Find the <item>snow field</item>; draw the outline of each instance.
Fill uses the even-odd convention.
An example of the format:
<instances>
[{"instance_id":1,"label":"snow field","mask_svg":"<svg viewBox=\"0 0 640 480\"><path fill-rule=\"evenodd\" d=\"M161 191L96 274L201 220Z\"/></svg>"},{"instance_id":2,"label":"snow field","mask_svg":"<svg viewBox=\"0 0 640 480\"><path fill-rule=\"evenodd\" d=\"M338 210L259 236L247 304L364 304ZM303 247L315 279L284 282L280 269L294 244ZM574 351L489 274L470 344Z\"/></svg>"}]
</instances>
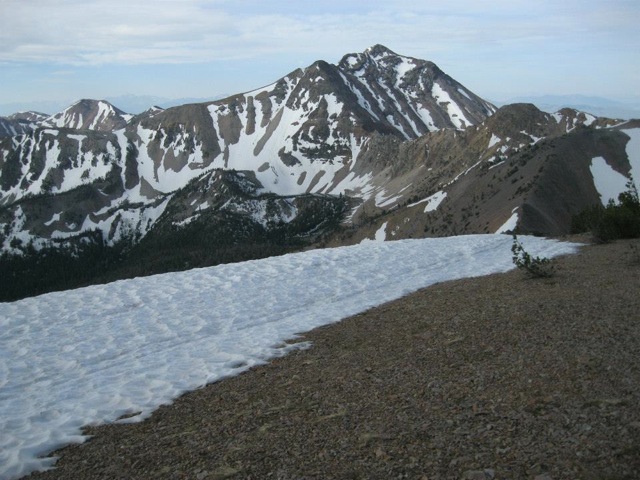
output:
<instances>
[{"instance_id":1,"label":"snow field","mask_svg":"<svg viewBox=\"0 0 640 480\"><path fill-rule=\"evenodd\" d=\"M498 235L476 235L447 238L364 243L356 246L311 251L253 261L122 281L0 304L0 479L12 479L52 465L52 459L37 458L65 444L83 441L80 426L116 421L120 416L142 412L124 421L133 422L147 418L155 408L190 390L247 369L294 348L306 348L308 344L281 346L301 332L331 323L437 282L511 270L511 237ZM550 257L575 251L577 245L524 236L521 241L532 254Z\"/></svg>"}]
</instances>

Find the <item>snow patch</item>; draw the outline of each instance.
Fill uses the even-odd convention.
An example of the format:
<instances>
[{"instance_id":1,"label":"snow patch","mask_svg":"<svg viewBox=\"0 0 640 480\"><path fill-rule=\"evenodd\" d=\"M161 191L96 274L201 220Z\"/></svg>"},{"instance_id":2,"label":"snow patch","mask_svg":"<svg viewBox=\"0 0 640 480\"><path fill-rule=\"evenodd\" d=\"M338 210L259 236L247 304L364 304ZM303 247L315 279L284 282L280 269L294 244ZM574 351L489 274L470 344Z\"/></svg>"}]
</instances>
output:
<instances>
[{"instance_id":1,"label":"snow patch","mask_svg":"<svg viewBox=\"0 0 640 480\"><path fill-rule=\"evenodd\" d=\"M406 57L401 57L402 61L395 67L397 77L396 80L396 87L400 88L399 87L400 82L407 73L415 68L415 64Z\"/></svg>"},{"instance_id":2,"label":"snow patch","mask_svg":"<svg viewBox=\"0 0 640 480\"><path fill-rule=\"evenodd\" d=\"M426 198L408 205L408 207L413 207L426 202L426 207L425 205L424 213L435 211L446 197L447 193L441 190Z\"/></svg>"},{"instance_id":3,"label":"snow patch","mask_svg":"<svg viewBox=\"0 0 640 480\"><path fill-rule=\"evenodd\" d=\"M487 149L490 149L501 141L501 139L497 136L494 134L492 134L491 138L488 145Z\"/></svg>"},{"instance_id":4,"label":"snow patch","mask_svg":"<svg viewBox=\"0 0 640 480\"><path fill-rule=\"evenodd\" d=\"M535 144L543 138L544 137L537 137L534 135L529 133L524 130L523 130L519 132L531 138L531 144Z\"/></svg>"},{"instance_id":5,"label":"snow patch","mask_svg":"<svg viewBox=\"0 0 640 480\"><path fill-rule=\"evenodd\" d=\"M44 223L45 226L49 226L56 222L60 220L60 215L59 213L55 213L50 220Z\"/></svg>"},{"instance_id":6,"label":"snow patch","mask_svg":"<svg viewBox=\"0 0 640 480\"><path fill-rule=\"evenodd\" d=\"M516 228L519 217L516 211L518 207L517 207L512 210L512 214L508 220L501 226L496 230L495 234L500 234L510 232Z\"/></svg>"},{"instance_id":7,"label":"snow patch","mask_svg":"<svg viewBox=\"0 0 640 480\"><path fill-rule=\"evenodd\" d=\"M619 194L627 190L626 184L630 180L624 175L615 171L612 167L607 164L606 160L602 157L594 157L591 162L590 169L596 189L600 195L602 204L606 206L609 201L612 200L617 202Z\"/></svg>"},{"instance_id":8,"label":"snow patch","mask_svg":"<svg viewBox=\"0 0 640 480\"><path fill-rule=\"evenodd\" d=\"M465 91L461 88L457 88L457 91L468 99L472 101L473 101L467 92Z\"/></svg>"},{"instance_id":9,"label":"snow patch","mask_svg":"<svg viewBox=\"0 0 640 480\"><path fill-rule=\"evenodd\" d=\"M387 223L389 222L384 222L381 226L376 232L375 237L375 241L382 242L386 240L386 231Z\"/></svg>"}]
</instances>

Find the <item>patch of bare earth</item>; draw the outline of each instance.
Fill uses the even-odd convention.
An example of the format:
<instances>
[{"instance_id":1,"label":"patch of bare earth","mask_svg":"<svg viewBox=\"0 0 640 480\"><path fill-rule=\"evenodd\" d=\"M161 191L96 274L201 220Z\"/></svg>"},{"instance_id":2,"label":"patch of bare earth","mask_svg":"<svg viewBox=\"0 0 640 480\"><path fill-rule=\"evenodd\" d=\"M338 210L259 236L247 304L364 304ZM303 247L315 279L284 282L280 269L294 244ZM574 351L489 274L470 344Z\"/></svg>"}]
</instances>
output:
<instances>
[{"instance_id":1,"label":"patch of bare earth","mask_svg":"<svg viewBox=\"0 0 640 480\"><path fill-rule=\"evenodd\" d=\"M165 478L382 479L508 478L515 479L640 479L640 260L630 249L628 240L583 248L579 254L556 259L557 275L550 279L529 279L520 271L439 284L332 325L304 334L314 346L180 397L174 404L159 408L148 421L131 425L113 425L86 429L94 437L83 445L64 448L55 470L31 475L33 479Z\"/></svg>"}]
</instances>

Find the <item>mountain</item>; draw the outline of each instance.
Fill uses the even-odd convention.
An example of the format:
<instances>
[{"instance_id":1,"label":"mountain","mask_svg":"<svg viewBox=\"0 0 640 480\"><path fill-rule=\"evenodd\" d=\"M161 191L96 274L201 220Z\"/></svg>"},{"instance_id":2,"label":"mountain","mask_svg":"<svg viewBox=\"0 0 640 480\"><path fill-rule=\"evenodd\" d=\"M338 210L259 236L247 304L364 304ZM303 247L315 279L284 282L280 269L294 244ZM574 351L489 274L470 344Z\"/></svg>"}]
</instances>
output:
<instances>
[{"instance_id":1,"label":"mountain","mask_svg":"<svg viewBox=\"0 0 640 480\"><path fill-rule=\"evenodd\" d=\"M143 112L154 106L158 106L166 108L183 105L189 103L201 103L213 101L225 98L230 95L216 95L205 98L195 97L173 98L163 97L148 95L133 95L129 94L118 96L106 97L105 100L113 105L117 105L122 110L131 114L138 114Z\"/></svg>"},{"instance_id":2,"label":"mountain","mask_svg":"<svg viewBox=\"0 0 640 480\"><path fill-rule=\"evenodd\" d=\"M571 216L604 199L600 176L629 176L636 158L638 123L597 117L568 107L550 115L527 103L496 108L441 71L434 63L400 55L378 44L362 52L345 55L337 65L321 61L291 72L267 87L210 102L188 104L165 109L153 108L132 117L105 101L81 100L61 112L39 121L33 129L0 140L0 241L6 254L43 251L71 251L76 259L91 246L121 252L118 276L143 274L275 254L313 246L350 244L369 239L397 239L513 230L550 235L568 233Z\"/></svg>"},{"instance_id":3,"label":"mountain","mask_svg":"<svg viewBox=\"0 0 640 480\"><path fill-rule=\"evenodd\" d=\"M598 188L612 178L619 180L622 191L632 169L640 173L640 157L637 143L640 139L640 121L623 122L599 118L570 109L565 109L552 115L541 111L531 104L515 104L503 107L485 121L462 132L449 129L427 134L413 141L390 144L387 151L390 181L387 188L366 201L355 223L359 226L340 233L335 244L356 243L365 238L391 239L496 232L516 230L522 233L546 235L563 235L569 233L572 216L593 205L605 203L610 198L617 199L617 193L606 198ZM598 158L602 160L602 170L593 168Z\"/></svg>"},{"instance_id":4,"label":"mountain","mask_svg":"<svg viewBox=\"0 0 640 480\"><path fill-rule=\"evenodd\" d=\"M122 95L118 96L107 97L103 99L113 105L117 105L121 110L134 115L144 112L153 106L160 106L171 100L169 98L149 95ZM182 102L179 104L190 103L188 102Z\"/></svg>"},{"instance_id":5,"label":"mountain","mask_svg":"<svg viewBox=\"0 0 640 480\"><path fill-rule=\"evenodd\" d=\"M131 116L122 111L105 101L99 101L87 99L82 99L64 110L42 121L41 125L45 127L74 129L81 130L114 131L125 127Z\"/></svg>"},{"instance_id":6,"label":"mountain","mask_svg":"<svg viewBox=\"0 0 640 480\"><path fill-rule=\"evenodd\" d=\"M40 112L30 111L22 112L15 113L6 117L9 120L15 121L28 122L34 125L39 123L46 119L48 115Z\"/></svg>"},{"instance_id":7,"label":"mountain","mask_svg":"<svg viewBox=\"0 0 640 480\"><path fill-rule=\"evenodd\" d=\"M37 127L40 122L47 118L47 115L37 112L30 111L26 112L19 112L6 117L0 117L0 138L5 137L10 137L20 135L30 131Z\"/></svg>"},{"instance_id":8,"label":"mountain","mask_svg":"<svg viewBox=\"0 0 640 480\"><path fill-rule=\"evenodd\" d=\"M280 195L327 194L366 197L387 179L375 176L384 168L383 161L357 163L359 152L373 134L391 137L401 142L441 128L463 128L487 117L495 109L442 72L432 63L398 55L379 45L362 53L345 56L338 66L319 61L305 69L298 69L265 88L210 103L186 105L131 118L105 101L82 100L43 121L40 129L1 144L3 164L0 180L0 205L10 205L24 213L30 206L16 203L28 195L56 194L59 198L83 186L96 194L89 206L75 204L63 209L56 201L50 201L38 225L31 211L27 215L30 225L39 232L33 239L79 234L95 228L101 229L107 241L117 240L118 223L123 222L118 206L134 204L140 206L128 226L146 233L141 222L151 225L165 208L156 211L151 220L146 213L196 177L215 169L250 171L260 185L260 192ZM68 215L73 209L75 221L58 222L56 215ZM15 209L14 220L20 217Z\"/></svg>"}]
</instances>

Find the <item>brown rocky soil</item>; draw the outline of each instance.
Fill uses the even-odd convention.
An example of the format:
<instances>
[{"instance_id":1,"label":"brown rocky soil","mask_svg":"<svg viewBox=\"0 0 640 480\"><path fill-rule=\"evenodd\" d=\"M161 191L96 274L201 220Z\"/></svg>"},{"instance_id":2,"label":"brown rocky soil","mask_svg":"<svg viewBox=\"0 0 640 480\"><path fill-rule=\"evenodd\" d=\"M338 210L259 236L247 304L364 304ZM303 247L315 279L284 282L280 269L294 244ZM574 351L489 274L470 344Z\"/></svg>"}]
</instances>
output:
<instances>
[{"instance_id":1,"label":"brown rocky soil","mask_svg":"<svg viewBox=\"0 0 640 480\"><path fill-rule=\"evenodd\" d=\"M62 449L56 470L31 475L32 479L190 478L197 479L484 479L640 479L640 254L637 240L584 247L579 254L556 259L557 275L550 279L529 279L521 271L442 283L303 336L314 346L182 396L174 404L159 408L149 420L137 424L103 426L86 429L94 437L85 444Z\"/></svg>"}]
</instances>

